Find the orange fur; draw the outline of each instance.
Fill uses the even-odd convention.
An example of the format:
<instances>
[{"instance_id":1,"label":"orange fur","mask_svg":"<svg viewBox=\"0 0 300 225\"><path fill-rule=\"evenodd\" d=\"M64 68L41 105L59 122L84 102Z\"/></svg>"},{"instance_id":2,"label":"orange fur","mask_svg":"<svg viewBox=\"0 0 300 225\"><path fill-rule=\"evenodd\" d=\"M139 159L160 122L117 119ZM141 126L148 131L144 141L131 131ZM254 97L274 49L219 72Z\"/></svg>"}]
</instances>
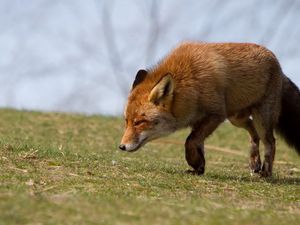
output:
<instances>
[{"instance_id":1,"label":"orange fur","mask_svg":"<svg viewBox=\"0 0 300 225\"><path fill-rule=\"evenodd\" d=\"M192 131L186 142L186 158L189 164L194 168L197 173L203 173L205 164L204 151L204 141L227 117L234 125L246 129L250 134L252 145L250 157L250 167L253 172L260 172L264 176L270 176L272 172L272 167L275 151L275 141L272 133L280 114L281 98L283 83L286 79L276 58L272 52L259 45L247 43L194 43L182 43L168 55L156 66L146 71L139 72L128 98L128 102L125 110L126 130L122 139L120 148L129 151L134 151L149 141L171 133L178 129L186 127L192 127ZM261 169L258 147L260 138L265 146L265 161Z\"/></svg>"}]
</instances>

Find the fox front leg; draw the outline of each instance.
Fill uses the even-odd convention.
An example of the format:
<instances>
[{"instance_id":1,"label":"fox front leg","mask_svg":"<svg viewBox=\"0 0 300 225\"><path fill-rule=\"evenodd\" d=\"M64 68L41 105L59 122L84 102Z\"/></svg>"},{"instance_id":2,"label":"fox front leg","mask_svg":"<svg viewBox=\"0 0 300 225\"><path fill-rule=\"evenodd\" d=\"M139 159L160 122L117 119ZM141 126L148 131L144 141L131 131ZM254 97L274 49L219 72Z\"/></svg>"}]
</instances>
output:
<instances>
[{"instance_id":1,"label":"fox front leg","mask_svg":"<svg viewBox=\"0 0 300 225\"><path fill-rule=\"evenodd\" d=\"M187 139L185 145L185 152L186 160L188 163L194 170L188 170L188 174L189 173L200 175L204 174L205 170L205 165L204 148L204 144L197 141L197 139L193 138L193 132L192 132Z\"/></svg>"},{"instance_id":2,"label":"fox front leg","mask_svg":"<svg viewBox=\"0 0 300 225\"><path fill-rule=\"evenodd\" d=\"M195 170L193 171L187 171L195 174L200 175L204 173L205 171L205 167L204 146L204 142L205 138L209 136L218 126L221 123L226 119L224 118L226 117L213 115L214 116L208 116L206 117L202 120L193 125L191 134L188 137L185 144L185 151L187 163Z\"/></svg>"}]
</instances>

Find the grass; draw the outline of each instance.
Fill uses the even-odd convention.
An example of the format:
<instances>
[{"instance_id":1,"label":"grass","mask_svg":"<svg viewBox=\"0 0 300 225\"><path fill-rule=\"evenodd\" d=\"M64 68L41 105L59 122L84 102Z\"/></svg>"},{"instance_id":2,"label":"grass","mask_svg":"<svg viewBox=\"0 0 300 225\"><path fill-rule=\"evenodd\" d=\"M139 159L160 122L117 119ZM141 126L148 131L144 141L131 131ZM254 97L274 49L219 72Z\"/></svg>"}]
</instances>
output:
<instances>
[{"instance_id":1,"label":"grass","mask_svg":"<svg viewBox=\"0 0 300 225\"><path fill-rule=\"evenodd\" d=\"M248 141L247 133L225 122L206 142L211 148L206 150L207 166L205 176L196 176L184 173L188 168L184 158L183 143L189 130L180 131L170 137L148 144L137 153L127 153L117 150L123 127L123 121L117 118L49 113L27 112L2 109L0 115L0 224L150 224L295 224L299 224L300 212L300 158L278 138L276 160L273 177L268 179L250 176L247 165ZM213 147L215 146L229 149L228 153Z\"/></svg>"}]
</instances>

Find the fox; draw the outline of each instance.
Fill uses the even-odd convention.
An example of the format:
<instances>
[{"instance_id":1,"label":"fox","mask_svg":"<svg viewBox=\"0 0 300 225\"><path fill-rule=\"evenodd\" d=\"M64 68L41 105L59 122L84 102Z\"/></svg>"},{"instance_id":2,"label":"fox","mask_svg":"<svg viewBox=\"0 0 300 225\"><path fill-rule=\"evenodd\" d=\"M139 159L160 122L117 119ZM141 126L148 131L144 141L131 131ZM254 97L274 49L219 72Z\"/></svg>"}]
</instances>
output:
<instances>
[{"instance_id":1,"label":"fox","mask_svg":"<svg viewBox=\"0 0 300 225\"><path fill-rule=\"evenodd\" d=\"M253 43L218 43L186 42L178 45L156 65L146 69L142 69L138 71L133 82L124 111L125 123L125 130L119 148L124 151L131 152L136 151L150 141L170 134L180 129L191 128L191 132L187 138L184 146L185 150L185 158L188 164L193 169L187 171L197 175L202 175L205 171L205 156L204 145L205 139L215 131L220 124L227 120L237 127L245 129L249 134L250 140L249 166L251 174L256 173L263 177L272 176L273 164L276 150L274 132L275 130L292 147L300 154L300 93L298 88L283 72L276 55L264 46ZM264 147L264 160L261 162L259 147L261 141Z\"/></svg>"}]
</instances>

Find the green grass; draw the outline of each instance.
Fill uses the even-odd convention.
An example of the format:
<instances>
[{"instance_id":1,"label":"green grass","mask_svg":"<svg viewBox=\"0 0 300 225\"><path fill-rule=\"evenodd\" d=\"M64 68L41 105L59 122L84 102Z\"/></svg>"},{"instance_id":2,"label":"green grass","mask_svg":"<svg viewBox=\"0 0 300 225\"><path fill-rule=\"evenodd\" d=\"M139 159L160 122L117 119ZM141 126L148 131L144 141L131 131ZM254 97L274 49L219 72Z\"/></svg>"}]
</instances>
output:
<instances>
[{"instance_id":1,"label":"green grass","mask_svg":"<svg viewBox=\"0 0 300 225\"><path fill-rule=\"evenodd\" d=\"M231 149L229 153L214 149L206 149L207 168L204 176L189 175L184 172L188 167L185 161L183 143L189 130L181 131L159 141L148 144L137 153L127 153L117 150L123 127L123 121L119 118L31 112L4 110L0 111L0 224L130 224L265 224L299 224L300 218L300 157L278 138L276 160L273 178L265 179L250 176L247 165L248 141L247 133L225 122L208 140L206 144Z\"/></svg>"}]
</instances>

